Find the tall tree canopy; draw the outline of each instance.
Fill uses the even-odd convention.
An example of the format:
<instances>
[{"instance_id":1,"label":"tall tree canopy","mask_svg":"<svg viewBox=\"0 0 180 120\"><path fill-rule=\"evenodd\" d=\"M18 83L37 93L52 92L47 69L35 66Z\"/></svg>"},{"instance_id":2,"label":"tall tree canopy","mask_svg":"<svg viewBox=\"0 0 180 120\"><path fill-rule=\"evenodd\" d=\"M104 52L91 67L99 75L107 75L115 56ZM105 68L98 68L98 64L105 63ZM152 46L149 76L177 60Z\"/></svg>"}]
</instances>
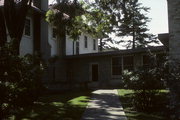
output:
<instances>
[{"instance_id":1,"label":"tall tree canopy","mask_svg":"<svg viewBox=\"0 0 180 120\"><path fill-rule=\"evenodd\" d=\"M121 37L126 37L130 38L127 45L126 45L128 48L143 47L147 46L148 44L153 42L157 42L155 36L151 34L148 33L147 23L151 20L146 16L146 12L148 12L149 8L141 6L143 5L138 2L138 0L93 0L89 1L85 0L77 1L79 0L56 0L58 4L54 5L53 5L52 9L48 12L47 16L47 20L51 22L52 24L52 21L60 20L64 20L62 16L65 12L69 17L70 18L66 24L67 33L75 40L77 40L79 35L83 32L86 32L100 39L100 47L102 50L102 46L106 44L106 42L117 43L125 42L125 40L124 39L116 41L111 38L110 36L112 33L116 33L116 36ZM52 10L57 10L61 12L61 17L57 18L57 14ZM64 23L58 22L60 23L58 28L61 28ZM48 18L54 18L57 20L51 20ZM56 7L59 6L65 6L66 3L66 7ZM71 8L71 10L69 9L64 9L67 8Z\"/></svg>"},{"instance_id":2,"label":"tall tree canopy","mask_svg":"<svg viewBox=\"0 0 180 120\"><path fill-rule=\"evenodd\" d=\"M129 37L128 44L126 45L128 48L143 47L147 46L148 44L153 42L157 43L158 42L156 38L153 34L148 33L149 29L147 28L147 24L150 20L146 15L150 8L142 6L142 4L137 1L139 0L127 0L123 2L123 7L122 11L123 15L119 20L119 24L120 23L117 27L116 35L122 37L126 36ZM120 40L119 42L121 42Z\"/></svg>"}]
</instances>

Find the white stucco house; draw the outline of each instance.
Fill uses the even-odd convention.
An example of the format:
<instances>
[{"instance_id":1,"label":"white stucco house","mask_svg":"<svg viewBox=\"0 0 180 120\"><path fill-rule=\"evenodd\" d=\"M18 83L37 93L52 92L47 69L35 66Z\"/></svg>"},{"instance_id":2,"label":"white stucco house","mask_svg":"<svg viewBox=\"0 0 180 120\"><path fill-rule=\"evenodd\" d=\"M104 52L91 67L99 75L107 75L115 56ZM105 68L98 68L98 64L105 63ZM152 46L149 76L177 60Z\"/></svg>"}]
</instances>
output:
<instances>
[{"instance_id":1,"label":"white stucco house","mask_svg":"<svg viewBox=\"0 0 180 120\"><path fill-rule=\"evenodd\" d=\"M20 45L20 50L19 52L21 56L23 56L27 54L33 54L35 51L39 51L43 55L45 59L49 59L50 57L57 56L60 54L60 46L61 42L57 39L56 34L54 28L45 21L45 14L48 9L49 9L48 0L42 0L36 1L38 0L33 0L32 5L32 7L28 12L25 22L24 32L22 38ZM73 41L70 37L66 35L65 47L65 51L66 55L74 55L78 54L91 53L98 52L98 40L94 38L93 39L90 35L83 33L85 34L83 34L79 36L79 40L75 41ZM0 0L0 5L2 8L4 4L4 0Z\"/></svg>"}]
</instances>

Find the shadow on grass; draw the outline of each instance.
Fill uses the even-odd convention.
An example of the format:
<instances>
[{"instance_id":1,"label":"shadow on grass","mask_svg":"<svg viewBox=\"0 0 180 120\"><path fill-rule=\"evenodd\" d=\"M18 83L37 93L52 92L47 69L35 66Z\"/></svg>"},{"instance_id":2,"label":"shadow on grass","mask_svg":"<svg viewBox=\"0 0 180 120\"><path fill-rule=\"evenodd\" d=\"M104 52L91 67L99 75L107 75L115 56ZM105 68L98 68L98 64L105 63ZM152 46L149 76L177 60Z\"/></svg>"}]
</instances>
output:
<instances>
[{"instance_id":1,"label":"shadow on grass","mask_svg":"<svg viewBox=\"0 0 180 120\"><path fill-rule=\"evenodd\" d=\"M79 120L81 117L83 113L90 98L91 92L92 91L80 91L76 92L69 92L51 95L48 95L40 97L39 100L34 103L34 105L26 109L20 113L19 113L12 119L10 120L20 120L24 119L29 120Z\"/></svg>"},{"instance_id":2,"label":"shadow on grass","mask_svg":"<svg viewBox=\"0 0 180 120\"><path fill-rule=\"evenodd\" d=\"M166 107L167 103L168 105L167 94L169 93L163 92L162 92L158 95L157 96L156 107L152 110L150 111L154 111L150 113L142 112L137 111L133 106L133 101L132 96L133 98L133 94L132 92L127 90L127 95L126 93L120 94L120 100L123 107L126 115L128 118L128 120L169 120L168 117L168 111ZM118 92L120 93L121 91L124 92L126 91L123 90L119 90Z\"/></svg>"}]
</instances>

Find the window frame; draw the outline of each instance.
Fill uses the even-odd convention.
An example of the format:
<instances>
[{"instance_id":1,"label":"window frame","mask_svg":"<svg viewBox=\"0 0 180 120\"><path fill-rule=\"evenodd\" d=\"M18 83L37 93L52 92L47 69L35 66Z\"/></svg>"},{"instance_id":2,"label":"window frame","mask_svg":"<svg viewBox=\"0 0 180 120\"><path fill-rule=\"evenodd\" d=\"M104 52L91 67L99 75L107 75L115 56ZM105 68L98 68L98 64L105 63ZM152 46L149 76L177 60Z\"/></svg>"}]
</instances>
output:
<instances>
[{"instance_id":1,"label":"window frame","mask_svg":"<svg viewBox=\"0 0 180 120\"><path fill-rule=\"evenodd\" d=\"M23 31L24 36L28 37L32 37L32 21L30 17L26 17L24 27L24 33ZM28 26L29 30L29 34L25 34L27 33L26 30L27 32L26 27L27 29L26 25L27 25L26 23L27 19L29 22L29 26Z\"/></svg>"}]
</instances>

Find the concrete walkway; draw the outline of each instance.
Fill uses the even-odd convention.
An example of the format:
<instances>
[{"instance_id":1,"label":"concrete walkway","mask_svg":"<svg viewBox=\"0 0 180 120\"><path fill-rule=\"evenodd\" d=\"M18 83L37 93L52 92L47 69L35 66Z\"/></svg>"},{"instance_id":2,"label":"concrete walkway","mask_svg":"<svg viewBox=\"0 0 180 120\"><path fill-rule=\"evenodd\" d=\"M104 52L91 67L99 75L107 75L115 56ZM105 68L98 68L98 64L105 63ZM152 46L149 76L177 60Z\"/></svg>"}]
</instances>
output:
<instances>
[{"instance_id":1,"label":"concrete walkway","mask_svg":"<svg viewBox=\"0 0 180 120\"><path fill-rule=\"evenodd\" d=\"M86 110L85 111L81 120L127 120L127 119L124 112L119 100L118 94L117 90L113 89L115 90L98 90L94 91L90 102L89 103Z\"/></svg>"}]
</instances>

